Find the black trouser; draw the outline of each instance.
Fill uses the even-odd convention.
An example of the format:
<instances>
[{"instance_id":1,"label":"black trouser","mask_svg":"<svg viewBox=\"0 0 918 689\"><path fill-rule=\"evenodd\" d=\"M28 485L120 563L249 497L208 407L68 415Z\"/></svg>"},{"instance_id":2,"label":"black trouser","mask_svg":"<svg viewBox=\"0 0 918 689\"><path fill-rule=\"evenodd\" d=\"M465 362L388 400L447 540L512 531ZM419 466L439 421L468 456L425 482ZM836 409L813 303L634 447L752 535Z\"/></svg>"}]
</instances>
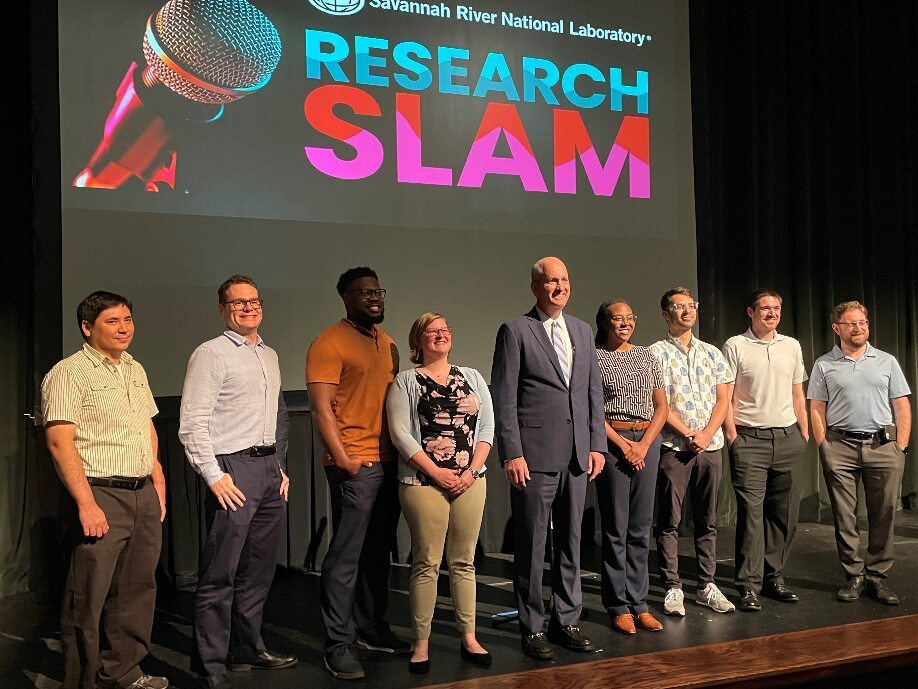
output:
<instances>
[{"instance_id":1,"label":"black trouser","mask_svg":"<svg viewBox=\"0 0 918 689\"><path fill-rule=\"evenodd\" d=\"M65 670L63 689L95 689L97 681L126 688L143 674L138 665L148 653L156 598L155 570L160 554L162 533L159 499L150 481L138 490L92 486L91 490L98 506L105 514L110 529L102 538L84 538L79 520L75 514L70 518L68 526L73 545L63 597L61 620L61 639Z\"/></svg>"},{"instance_id":2,"label":"black trouser","mask_svg":"<svg viewBox=\"0 0 918 689\"><path fill-rule=\"evenodd\" d=\"M336 467L325 467L331 497L333 534L322 568L321 606L327 635L325 646L327 652L339 647L354 644L358 632L372 633L386 625L384 618L387 610L390 555L394 544L400 511L397 489L397 461L373 462L370 467L362 466L356 475L350 476Z\"/></svg>"},{"instance_id":3,"label":"black trouser","mask_svg":"<svg viewBox=\"0 0 918 689\"><path fill-rule=\"evenodd\" d=\"M721 450L706 451L699 454L689 451L676 451L665 445L661 452L657 491L658 514L657 519L657 547L661 582L664 588L683 588L679 573L678 550L678 531L681 521L685 497L689 492L692 509L693 532L698 574L698 589L703 590L708 583L714 583L716 567L716 550L717 528L716 523L718 491L722 472Z\"/></svg>"},{"instance_id":4,"label":"black trouser","mask_svg":"<svg viewBox=\"0 0 918 689\"><path fill-rule=\"evenodd\" d=\"M735 581L738 589L758 591L764 583L773 584L783 583L783 572L797 526L799 502L793 481L793 469L795 462L804 452L807 444L797 425L784 428L761 429L737 426L738 435L729 448L732 480L737 502L737 517L735 551Z\"/></svg>"},{"instance_id":5,"label":"black trouser","mask_svg":"<svg viewBox=\"0 0 918 689\"><path fill-rule=\"evenodd\" d=\"M221 469L232 477L234 484L246 497L244 504L234 510L224 510L208 488L205 504L208 532L200 557L195 609L195 635L199 660L206 675L219 675L227 673L227 657L248 658L266 649L261 636L263 608L275 573L278 543L287 505L279 492L281 480L279 464L275 455L253 457L243 453L216 456Z\"/></svg>"}]
</instances>

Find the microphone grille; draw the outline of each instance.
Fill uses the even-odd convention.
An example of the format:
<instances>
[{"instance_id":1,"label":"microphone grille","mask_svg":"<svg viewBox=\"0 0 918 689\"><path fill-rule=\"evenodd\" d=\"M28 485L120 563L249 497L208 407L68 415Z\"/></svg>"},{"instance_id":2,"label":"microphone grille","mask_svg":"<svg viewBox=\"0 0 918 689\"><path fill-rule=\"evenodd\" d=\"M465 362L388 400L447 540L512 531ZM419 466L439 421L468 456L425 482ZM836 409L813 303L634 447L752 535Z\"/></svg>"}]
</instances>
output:
<instances>
[{"instance_id":1,"label":"microphone grille","mask_svg":"<svg viewBox=\"0 0 918 689\"><path fill-rule=\"evenodd\" d=\"M149 19L143 42L143 51L147 62L158 80L174 91L193 101L210 104L232 102L265 85L279 62L281 54L281 41L274 25L261 11L245 0L170 0Z\"/></svg>"}]
</instances>

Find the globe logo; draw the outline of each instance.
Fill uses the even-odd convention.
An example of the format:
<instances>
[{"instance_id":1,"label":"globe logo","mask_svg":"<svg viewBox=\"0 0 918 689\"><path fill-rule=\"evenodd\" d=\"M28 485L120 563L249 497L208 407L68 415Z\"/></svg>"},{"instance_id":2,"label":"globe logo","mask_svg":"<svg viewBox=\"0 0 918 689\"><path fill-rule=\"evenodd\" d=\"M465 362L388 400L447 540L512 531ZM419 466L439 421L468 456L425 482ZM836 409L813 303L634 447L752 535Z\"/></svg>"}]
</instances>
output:
<instances>
[{"instance_id":1,"label":"globe logo","mask_svg":"<svg viewBox=\"0 0 918 689\"><path fill-rule=\"evenodd\" d=\"M328 14L340 16L352 15L360 11L365 6L365 0L309 0L310 4L317 9Z\"/></svg>"}]
</instances>

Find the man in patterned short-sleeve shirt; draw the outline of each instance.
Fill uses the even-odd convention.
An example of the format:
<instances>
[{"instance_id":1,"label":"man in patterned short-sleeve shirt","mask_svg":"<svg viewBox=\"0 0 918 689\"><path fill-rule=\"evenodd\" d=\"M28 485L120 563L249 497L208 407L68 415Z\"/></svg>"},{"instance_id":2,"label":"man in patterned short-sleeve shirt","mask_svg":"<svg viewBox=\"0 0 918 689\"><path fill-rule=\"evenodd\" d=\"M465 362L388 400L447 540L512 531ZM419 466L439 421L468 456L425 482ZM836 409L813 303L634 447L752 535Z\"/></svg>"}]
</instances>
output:
<instances>
[{"instance_id":1,"label":"man in patterned short-sleeve shirt","mask_svg":"<svg viewBox=\"0 0 918 689\"><path fill-rule=\"evenodd\" d=\"M130 300L108 292L93 292L77 308L77 320L85 342L81 350L53 366L42 383L42 413L48 445L58 474L73 499L74 513L67 526L72 546L61 616L61 639L65 668L64 689L166 689L168 680L143 674L138 665L149 651L156 592L154 575L161 548L161 522L165 516L165 480L157 455L157 438L151 418L158 413L143 367L126 352L135 334Z\"/></svg>"},{"instance_id":2,"label":"man in patterned short-sleeve shirt","mask_svg":"<svg viewBox=\"0 0 918 689\"><path fill-rule=\"evenodd\" d=\"M698 304L688 289L679 287L668 291L661 298L662 315L668 327L668 337L651 345L650 352L660 361L669 409L666 425L663 430L661 456L657 482L657 542L661 581L667 592L664 601L664 614L684 616L682 583L678 571L678 532L684 499L689 489L692 495L695 549L698 567L697 602L721 613L732 612L734 608L714 583L716 563L716 525L717 497L721 474L721 450L725 440L720 427L727 412L729 385L734 380L732 371L718 349L694 337L692 330L697 319Z\"/></svg>"}]
</instances>

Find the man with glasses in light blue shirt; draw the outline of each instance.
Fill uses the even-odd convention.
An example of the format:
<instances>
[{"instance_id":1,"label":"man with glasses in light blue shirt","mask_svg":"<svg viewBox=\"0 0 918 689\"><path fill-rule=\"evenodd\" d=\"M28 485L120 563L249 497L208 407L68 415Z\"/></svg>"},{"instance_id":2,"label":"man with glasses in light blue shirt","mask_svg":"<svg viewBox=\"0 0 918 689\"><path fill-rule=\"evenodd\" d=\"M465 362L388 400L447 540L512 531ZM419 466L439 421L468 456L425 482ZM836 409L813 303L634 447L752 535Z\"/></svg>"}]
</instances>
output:
<instances>
[{"instance_id":1,"label":"man with glasses in light blue shirt","mask_svg":"<svg viewBox=\"0 0 918 689\"><path fill-rule=\"evenodd\" d=\"M225 333L198 346L189 360L182 397L179 436L192 467L203 477L209 488L205 504L208 533L200 558L196 596L194 632L199 667L210 689L225 689L234 686L226 669L282 669L296 664L296 657L266 650L261 635L263 609L276 569L276 552L285 516L289 482L281 467L286 455L287 415L283 402L277 353L257 335L264 311L256 284L247 276L233 275L218 288L219 311L227 326Z\"/></svg>"},{"instance_id":2,"label":"man with glasses in light blue shirt","mask_svg":"<svg viewBox=\"0 0 918 689\"><path fill-rule=\"evenodd\" d=\"M911 428L910 389L894 356L873 347L869 342L868 310L856 300L838 304L831 313L832 327L840 343L815 362L808 388L813 429L833 510L837 550L848 581L837 593L837 600L848 602L858 599L864 590L881 604L898 605L898 598L884 582L893 562L894 521ZM866 555L861 558L857 513L858 481L863 483L868 519L868 545Z\"/></svg>"}]
</instances>

